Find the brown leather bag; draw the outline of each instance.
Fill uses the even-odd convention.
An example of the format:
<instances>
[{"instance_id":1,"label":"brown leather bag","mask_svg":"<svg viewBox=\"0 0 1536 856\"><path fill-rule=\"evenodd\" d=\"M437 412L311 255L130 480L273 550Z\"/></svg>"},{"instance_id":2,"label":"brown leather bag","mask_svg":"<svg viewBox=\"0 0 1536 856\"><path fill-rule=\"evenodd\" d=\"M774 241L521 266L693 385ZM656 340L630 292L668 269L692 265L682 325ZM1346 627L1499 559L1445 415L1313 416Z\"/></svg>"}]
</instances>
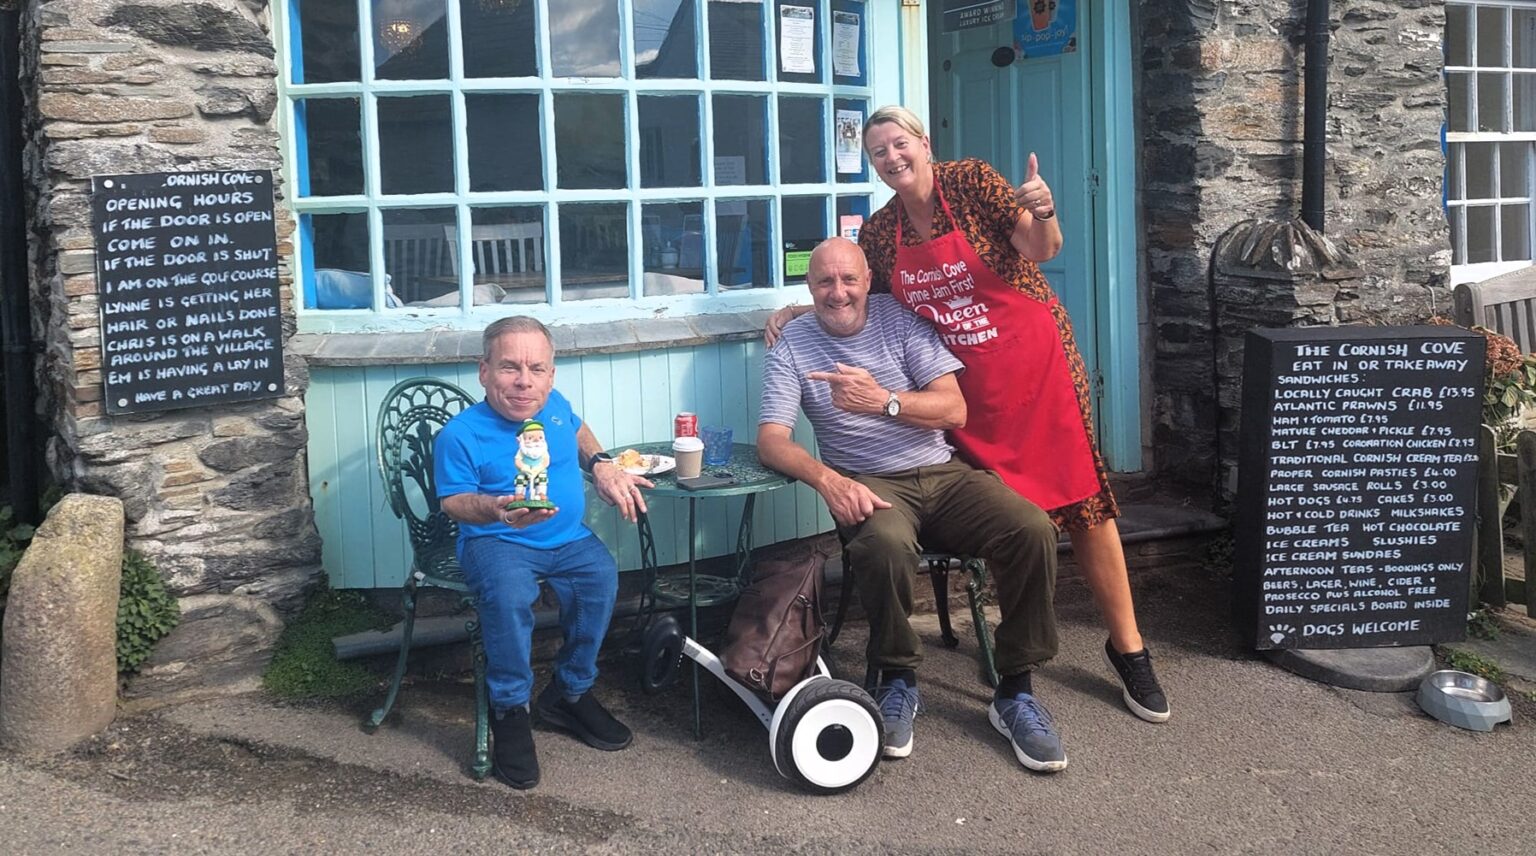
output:
<instances>
[{"instance_id":1,"label":"brown leather bag","mask_svg":"<svg viewBox=\"0 0 1536 856\"><path fill-rule=\"evenodd\" d=\"M813 673L825 627L819 610L825 555L817 549L801 557L762 560L755 565L752 582L741 593L728 627L722 661L727 674L771 702L778 702L793 686Z\"/></svg>"}]
</instances>

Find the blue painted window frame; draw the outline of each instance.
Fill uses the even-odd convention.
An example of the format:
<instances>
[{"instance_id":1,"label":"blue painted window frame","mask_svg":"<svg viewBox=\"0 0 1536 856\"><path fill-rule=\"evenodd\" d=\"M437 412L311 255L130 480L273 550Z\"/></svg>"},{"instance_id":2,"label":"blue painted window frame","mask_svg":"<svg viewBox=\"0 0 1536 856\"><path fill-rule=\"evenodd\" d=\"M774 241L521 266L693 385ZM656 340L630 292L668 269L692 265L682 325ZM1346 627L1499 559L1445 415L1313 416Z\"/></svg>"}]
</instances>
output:
<instances>
[{"instance_id":1,"label":"blue painted window frame","mask_svg":"<svg viewBox=\"0 0 1536 856\"><path fill-rule=\"evenodd\" d=\"M780 82L772 60L778 54L778 2L763 3L763 43L770 67L763 82L708 79L710 0L696 0L694 19L699 79L636 79L632 1L614 0L619 11L620 78L561 78L551 76L550 12L561 0L524 0L536 4L538 77L465 78L459 0L445 0L449 50L449 78L438 80L375 80L372 38L359 38L359 81L338 83L304 83L299 4L329 0L290 0L274 5L285 168L290 205L297 216L294 265L302 303L296 308L301 332L350 332L435 328L476 329L508 312L508 304L473 305L469 223L472 208L518 205L538 207L543 212L547 303L524 306L550 323L581 323L749 310L805 301L804 285L785 285L783 253L770 252L769 281L759 287L721 290L715 256L716 203L721 200L768 200L770 222L769 246L777 247L785 235L779 201L787 197L822 197L828 232L837 229L839 203L866 214L890 195L868 170L841 182L835 169L835 110L852 102L864 105L866 113L899 99L900 71L898 53L876 47L894 40L897 26L895 5L849 0L791 0L817 9L818 61L825 84ZM405 208L453 208L458 221L458 306L317 310L312 246L314 214L361 213L367 215L373 308L386 305L383 227L384 211ZM541 98L544 190L467 193L466 93L535 93ZM451 98L456 192L408 195L380 193L377 99L381 96L446 95ZM627 188L620 190L560 190L553 147L555 93L615 93L624 97ZM563 204L606 201L625 205L628 242L629 297L567 300L561 296L560 210ZM638 97L651 94L699 96L703 185L690 188L640 188ZM703 205L704 294L647 297L643 294L644 246L640 205L649 202L695 202ZM364 192L357 195L321 197L309 195L305 99L356 98L360 104ZM766 184L714 186L713 97L716 93L764 96L768 113ZM824 104L825 182L778 185L779 95L819 98ZM861 15L860 83L836 84L831 65L834 11ZM372 0L357 0L359 32L370 33L374 25Z\"/></svg>"}]
</instances>

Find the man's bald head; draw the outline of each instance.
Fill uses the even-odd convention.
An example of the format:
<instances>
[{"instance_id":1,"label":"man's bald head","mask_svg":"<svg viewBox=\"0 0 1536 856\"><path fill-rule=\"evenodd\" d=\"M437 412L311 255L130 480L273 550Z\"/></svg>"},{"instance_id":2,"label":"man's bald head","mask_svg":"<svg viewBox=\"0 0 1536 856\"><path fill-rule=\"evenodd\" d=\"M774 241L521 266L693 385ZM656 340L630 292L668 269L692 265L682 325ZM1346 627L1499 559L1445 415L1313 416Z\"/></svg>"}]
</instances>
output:
<instances>
[{"instance_id":1,"label":"man's bald head","mask_svg":"<svg viewBox=\"0 0 1536 856\"><path fill-rule=\"evenodd\" d=\"M872 275L862 250L853 242L840 236L821 242L812 253L808 271L808 284L818 321L825 332L833 336L842 337L854 335L862 330L866 321L866 302Z\"/></svg>"},{"instance_id":2,"label":"man's bald head","mask_svg":"<svg viewBox=\"0 0 1536 856\"><path fill-rule=\"evenodd\" d=\"M813 277L820 259L825 264L827 259L834 258L857 257L857 264L868 270L867 260L862 250L855 242L843 237L832 237L823 241L814 248L809 261L810 276Z\"/></svg>"}]
</instances>

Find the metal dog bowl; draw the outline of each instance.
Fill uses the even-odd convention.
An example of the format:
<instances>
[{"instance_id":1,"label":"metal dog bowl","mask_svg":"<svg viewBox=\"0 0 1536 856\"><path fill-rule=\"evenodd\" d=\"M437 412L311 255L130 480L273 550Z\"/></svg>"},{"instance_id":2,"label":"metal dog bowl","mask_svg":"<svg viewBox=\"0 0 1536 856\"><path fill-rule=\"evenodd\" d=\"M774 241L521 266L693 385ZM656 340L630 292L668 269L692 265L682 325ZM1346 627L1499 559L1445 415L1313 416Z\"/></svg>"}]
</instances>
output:
<instances>
[{"instance_id":1,"label":"metal dog bowl","mask_svg":"<svg viewBox=\"0 0 1536 856\"><path fill-rule=\"evenodd\" d=\"M1512 721L1510 702L1499 686L1474 674L1453 670L1441 670L1430 674L1421 682L1417 698L1419 706L1428 714L1445 723L1465 729L1489 732L1499 723Z\"/></svg>"}]
</instances>

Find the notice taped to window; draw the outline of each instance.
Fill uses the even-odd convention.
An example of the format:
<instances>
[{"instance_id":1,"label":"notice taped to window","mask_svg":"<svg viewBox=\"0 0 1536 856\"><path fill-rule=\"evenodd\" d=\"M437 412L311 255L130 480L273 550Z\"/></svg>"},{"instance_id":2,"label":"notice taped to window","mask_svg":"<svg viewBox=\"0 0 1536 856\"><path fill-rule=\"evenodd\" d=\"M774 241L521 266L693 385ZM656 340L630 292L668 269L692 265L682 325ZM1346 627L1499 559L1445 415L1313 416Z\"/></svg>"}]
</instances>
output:
<instances>
[{"instance_id":1,"label":"notice taped to window","mask_svg":"<svg viewBox=\"0 0 1536 856\"><path fill-rule=\"evenodd\" d=\"M193 407L279 396L285 392L271 171L221 171L92 177L93 230L101 321L102 370L106 412L123 413Z\"/></svg>"},{"instance_id":2,"label":"notice taped to window","mask_svg":"<svg viewBox=\"0 0 1536 856\"><path fill-rule=\"evenodd\" d=\"M1251 331L1247 337L1244 365L1235 565L1239 627L1260 648L1336 649L1430 644L1464 639L1474 536L1479 435L1486 345L1482 336L1459 328L1426 326L1313 328Z\"/></svg>"}]
</instances>

